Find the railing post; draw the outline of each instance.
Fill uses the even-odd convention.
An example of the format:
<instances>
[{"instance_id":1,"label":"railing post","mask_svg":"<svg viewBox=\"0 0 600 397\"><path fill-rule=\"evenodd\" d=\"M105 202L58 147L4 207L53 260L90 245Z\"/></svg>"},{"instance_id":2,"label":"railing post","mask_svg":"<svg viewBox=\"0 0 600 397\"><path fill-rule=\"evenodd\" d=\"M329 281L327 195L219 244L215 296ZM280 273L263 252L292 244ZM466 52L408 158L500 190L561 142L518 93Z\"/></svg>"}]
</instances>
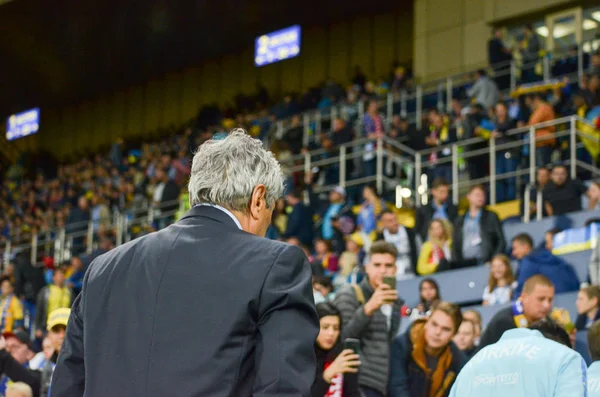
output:
<instances>
[{"instance_id":1,"label":"railing post","mask_svg":"<svg viewBox=\"0 0 600 397\"><path fill-rule=\"evenodd\" d=\"M93 247L94 226L92 221L89 221L88 224L87 237L86 252L88 255L92 253Z\"/></svg>"},{"instance_id":2,"label":"railing post","mask_svg":"<svg viewBox=\"0 0 600 397\"><path fill-rule=\"evenodd\" d=\"M444 110L444 103L443 96L444 88L444 84L440 82L438 85L437 96L438 94L437 107L438 111L443 112Z\"/></svg>"},{"instance_id":3,"label":"railing post","mask_svg":"<svg viewBox=\"0 0 600 397\"><path fill-rule=\"evenodd\" d=\"M584 59L583 47L583 43L582 43L578 45L577 58L577 62L578 68L577 73L578 71L578 78L579 78L583 77L584 71L584 67L583 63Z\"/></svg>"},{"instance_id":4,"label":"railing post","mask_svg":"<svg viewBox=\"0 0 600 397\"><path fill-rule=\"evenodd\" d=\"M387 95L386 110L386 123L388 128L390 128L392 123L393 113L394 97L391 91L389 91Z\"/></svg>"},{"instance_id":5,"label":"railing post","mask_svg":"<svg viewBox=\"0 0 600 397\"><path fill-rule=\"evenodd\" d=\"M402 118L406 118L407 116L407 99L408 95L406 91L407 90L402 89L400 93L401 100L400 105L401 103L401 107L400 114Z\"/></svg>"},{"instance_id":6,"label":"railing post","mask_svg":"<svg viewBox=\"0 0 600 397\"><path fill-rule=\"evenodd\" d=\"M570 161L571 159L570 168L570 175L572 179L575 179L577 175L577 170L576 143L577 145L576 138L576 117L572 116L570 119Z\"/></svg>"},{"instance_id":7,"label":"railing post","mask_svg":"<svg viewBox=\"0 0 600 397\"><path fill-rule=\"evenodd\" d=\"M365 110L364 108L365 104L363 100L360 100L358 103L358 115L360 120L361 118L361 121L364 116Z\"/></svg>"},{"instance_id":8,"label":"railing post","mask_svg":"<svg viewBox=\"0 0 600 397\"><path fill-rule=\"evenodd\" d=\"M418 151L415 155L415 173L414 177L415 181L415 191L417 192L416 199L416 206L418 209L421 205L420 189L420 185L421 181L420 181L422 169L422 156Z\"/></svg>"},{"instance_id":9,"label":"railing post","mask_svg":"<svg viewBox=\"0 0 600 397\"><path fill-rule=\"evenodd\" d=\"M511 92L516 90L516 76L517 70L516 63L513 59L510 63L510 88Z\"/></svg>"},{"instance_id":10,"label":"railing post","mask_svg":"<svg viewBox=\"0 0 600 397\"><path fill-rule=\"evenodd\" d=\"M496 171L496 147L495 138L492 136L490 139L490 147L489 145L490 154L489 152L490 158L490 204L495 206L496 202L496 198L497 194L496 187L496 176L497 178Z\"/></svg>"},{"instance_id":11,"label":"railing post","mask_svg":"<svg viewBox=\"0 0 600 397\"><path fill-rule=\"evenodd\" d=\"M550 65L549 58L547 55L542 58L543 62L543 74L544 82L546 83L550 81Z\"/></svg>"},{"instance_id":12,"label":"railing post","mask_svg":"<svg viewBox=\"0 0 600 397\"><path fill-rule=\"evenodd\" d=\"M529 149L530 153L529 154L529 171L530 183L535 184L536 164L536 146L535 127L531 125L529 132Z\"/></svg>"},{"instance_id":13,"label":"railing post","mask_svg":"<svg viewBox=\"0 0 600 397\"><path fill-rule=\"evenodd\" d=\"M453 78L449 77L446 80L446 112L449 113L451 112L453 96L453 84L452 79Z\"/></svg>"},{"instance_id":14,"label":"railing post","mask_svg":"<svg viewBox=\"0 0 600 397\"><path fill-rule=\"evenodd\" d=\"M339 178L339 182L340 186L345 188L346 184L346 157L347 149L345 145L340 146L340 151Z\"/></svg>"},{"instance_id":15,"label":"railing post","mask_svg":"<svg viewBox=\"0 0 600 397\"><path fill-rule=\"evenodd\" d=\"M115 224L116 226L116 246L119 246L123 244L123 220L124 216L120 214L119 215ZM181 204L180 207L180 213L183 217L183 209Z\"/></svg>"},{"instance_id":16,"label":"railing post","mask_svg":"<svg viewBox=\"0 0 600 397\"><path fill-rule=\"evenodd\" d=\"M34 233L32 237L31 244L31 252L30 259L32 264L36 263L37 261L38 241L38 237L37 233Z\"/></svg>"},{"instance_id":17,"label":"railing post","mask_svg":"<svg viewBox=\"0 0 600 397\"><path fill-rule=\"evenodd\" d=\"M525 189L523 201L524 219L523 218L524 223L529 223L530 221L530 214L531 210L530 206L531 202L531 190L532 186L531 183L528 183Z\"/></svg>"},{"instance_id":18,"label":"railing post","mask_svg":"<svg viewBox=\"0 0 600 397\"><path fill-rule=\"evenodd\" d=\"M458 146L454 143L452 146L452 191L453 204L458 205L459 201L458 164Z\"/></svg>"},{"instance_id":19,"label":"railing post","mask_svg":"<svg viewBox=\"0 0 600 397\"><path fill-rule=\"evenodd\" d=\"M542 219L543 211L543 194L541 190L537 188L536 197L536 220L538 220L538 221Z\"/></svg>"},{"instance_id":20,"label":"railing post","mask_svg":"<svg viewBox=\"0 0 600 397\"><path fill-rule=\"evenodd\" d=\"M377 138L376 165L376 186L378 194L382 195L383 189L383 142L382 138Z\"/></svg>"},{"instance_id":21,"label":"railing post","mask_svg":"<svg viewBox=\"0 0 600 397\"><path fill-rule=\"evenodd\" d=\"M65 230L66 229L62 228L58 231L58 235L55 240L54 255L54 260L55 264L61 264L63 260L63 254L65 243Z\"/></svg>"},{"instance_id":22,"label":"railing post","mask_svg":"<svg viewBox=\"0 0 600 397\"><path fill-rule=\"evenodd\" d=\"M278 120L277 123L276 135L276 139L280 140L281 139L283 138L284 132L283 124L283 120Z\"/></svg>"},{"instance_id":23,"label":"railing post","mask_svg":"<svg viewBox=\"0 0 600 397\"><path fill-rule=\"evenodd\" d=\"M303 116L303 145L304 147L308 147L309 143L309 127L310 129L309 122L309 116L307 112L305 112Z\"/></svg>"},{"instance_id":24,"label":"railing post","mask_svg":"<svg viewBox=\"0 0 600 397\"><path fill-rule=\"evenodd\" d=\"M416 123L417 129L421 129L422 127L422 88L419 84L416 88L416 98L415 96L416 104Z\"/></svg>"},{"instance_id":25,"label":"railing post","mask_svg":"<svg viewBox=\"0 0 600 397\"><path fill-rule=\"evenodd\" d=\"M307 174L311 172L311 156L309 152L306 152L304 155L304 170L305 174Z\"/></svg>"}]
</instances>

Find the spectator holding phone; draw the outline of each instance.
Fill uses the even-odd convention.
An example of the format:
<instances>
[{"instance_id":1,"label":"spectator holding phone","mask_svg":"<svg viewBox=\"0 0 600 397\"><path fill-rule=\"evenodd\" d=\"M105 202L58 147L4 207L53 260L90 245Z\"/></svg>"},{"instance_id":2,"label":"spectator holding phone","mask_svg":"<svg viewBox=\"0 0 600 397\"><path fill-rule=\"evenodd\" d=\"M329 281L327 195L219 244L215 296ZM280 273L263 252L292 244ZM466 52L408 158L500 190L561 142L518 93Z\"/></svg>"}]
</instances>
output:
<instances>
[{"instance_id":1,"label":"spectator holding phone","mask_svg":"<svg viewBox=\"0 0 600 397\"><path fill-rule=\"evenodd\" d=\"M356 339L360 340L360 357L361 365L358 380L361 391L365 397L385 397L388 383L389 364L391 341L398 331L400 323L400 309L404 301L398 298L397 291L384 281L388 279L394 280L396 273L396 260L398 253L394 245L384 241L377 241L371 245L369 252L369 261L365 268L367 276L358 284L349 285L341 289L336 295L334 303L340 311L342 319L343 337Z\"/></svg>"},{"instance_id":2,"label":"spectator holding phone","mask_svg":"<svg viewBox=\"0 0 600 397\"><path fill-rule=\"evenodd\" d=\"M315 381L311 389L311 397L323 397L327 396L348 397L359 396L357 371L360 364L359 355L350 349L343 350L340 341L341 317L339 310L332 303L325 302L315 305L320 322L320 331L315 344L315 352L317 360L317 365Z\"/></svg>"}]
</instances>

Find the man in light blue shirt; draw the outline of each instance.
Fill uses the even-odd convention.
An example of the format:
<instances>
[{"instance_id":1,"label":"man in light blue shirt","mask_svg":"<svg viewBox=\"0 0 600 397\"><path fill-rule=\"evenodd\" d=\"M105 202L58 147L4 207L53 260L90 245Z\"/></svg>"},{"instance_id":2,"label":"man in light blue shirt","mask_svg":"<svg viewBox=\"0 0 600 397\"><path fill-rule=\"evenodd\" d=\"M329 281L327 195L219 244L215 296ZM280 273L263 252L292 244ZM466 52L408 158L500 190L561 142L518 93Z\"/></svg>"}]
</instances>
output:
<instances>
[{"instance_id":1,"label":"man in light blue shirt","mask_svg":"<svg viewBox=\"0 0 600 397\"><path fill-rule=\"evenodd\" d=\"M555 323L544 321L533 325L528 329L523 328L507 330L498 342L481 349L461 371L450 393L450 397L474 397L478 396L495 397L583 397L587 396L586 366L582 357L575 351L571 349L569 337L565 330Z\"/></svg>"},{"instance_id":2,"label":"man in light blue shirt","mask_svg":"<svg viewBox=\"0 0 600 397\"><path fill-rule=\"evenodd\" d=\"M588 346L593 362L588 369L588 397L600 397L600 321L595 321L588 330Z\"/></svg>"}]
</instances>

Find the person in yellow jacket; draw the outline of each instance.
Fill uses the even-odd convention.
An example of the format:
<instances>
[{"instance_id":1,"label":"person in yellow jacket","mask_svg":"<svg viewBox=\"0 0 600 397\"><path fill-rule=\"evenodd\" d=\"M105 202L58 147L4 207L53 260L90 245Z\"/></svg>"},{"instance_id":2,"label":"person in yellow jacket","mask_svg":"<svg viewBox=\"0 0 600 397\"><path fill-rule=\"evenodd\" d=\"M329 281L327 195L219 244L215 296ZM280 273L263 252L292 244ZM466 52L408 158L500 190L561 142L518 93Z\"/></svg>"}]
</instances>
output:
<instances>
[{"instance_id":1,"label":"person in yellow jacket","mask_svg":"<svg viewBox=\"0 0 600 397\"><path fill-rule=\"evenodd\" d=\"M0 282L0 287L2 295L0 297L0 308L1 312L0 327L2 333L13 332L15 328L22 325L24 316L23 315L23 307L21 302L14 294L14 287L8 277L3 277Z\"/></svg>"},{"instance_id":2,"label":"person in yellow jacket","mask_svg":"<svg viewBox=\"0 0 600 397\"><path fill-rule=\"evenodd\" d=\"M423 244L420 253L417 264L417 271L419 275L428 275L436 272L442 260L450 261L451 257L451 252L452 243L451 238L452 234L451 225L444 220L438 219L434 219L431 223L429 229L429 240Z\"/></svg>"}]
</instances>

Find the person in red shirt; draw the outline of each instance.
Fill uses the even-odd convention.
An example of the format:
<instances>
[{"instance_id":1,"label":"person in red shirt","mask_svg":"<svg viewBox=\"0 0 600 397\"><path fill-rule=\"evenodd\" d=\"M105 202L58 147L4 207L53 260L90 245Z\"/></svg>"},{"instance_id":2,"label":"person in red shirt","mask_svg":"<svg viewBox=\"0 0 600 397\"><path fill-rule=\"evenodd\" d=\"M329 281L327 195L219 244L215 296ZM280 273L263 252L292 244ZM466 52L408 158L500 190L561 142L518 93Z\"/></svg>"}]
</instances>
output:
<instances>
[{"instance_id":1,"label":"person in red shirt","mask_svg":"<svg viewBox=\"0 0 600 397\"><path fill-rule=\"evenodd\" d=\"M316 309L320 320L320 331L315 344L315 349L317 364L315 380L311 388L311 397L355 397L360 396L357 373L360 364L359 356L351 350L342 350L342 345L340 341L341 323L341 316L339 311L332 303L324 302L316 305Z\"/></svg>"}]
</instances>

